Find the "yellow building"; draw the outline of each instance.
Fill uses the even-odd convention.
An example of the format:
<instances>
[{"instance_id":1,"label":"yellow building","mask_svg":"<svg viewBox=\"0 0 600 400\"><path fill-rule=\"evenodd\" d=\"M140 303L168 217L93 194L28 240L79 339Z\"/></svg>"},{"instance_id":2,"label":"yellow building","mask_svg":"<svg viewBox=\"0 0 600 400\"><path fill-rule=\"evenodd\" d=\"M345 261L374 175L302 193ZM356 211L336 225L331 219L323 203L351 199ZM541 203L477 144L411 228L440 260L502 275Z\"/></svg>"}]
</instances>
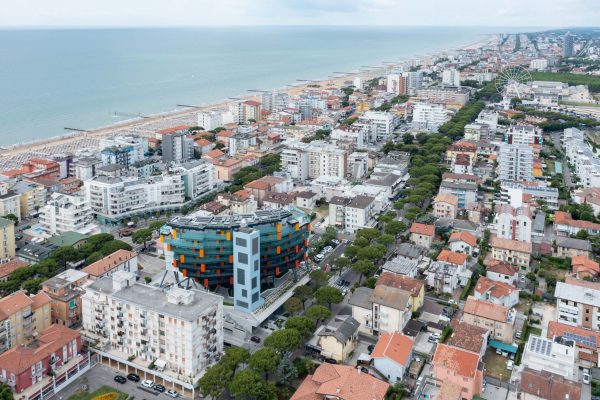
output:
<instances>
[{"instance_id":1,"label":"yellow building","mask_svg":"<svg viewBox=\"0 0 600 400\"><path fill-rule=\"evenodd\" d=\"M317 332L316 336L318 339L318 346L322 349L321 354L326 357L332 358L339 362L344 362L354 350L356 346L358 330L360 323L349 315L338 315L319 331Z\"/></svg>"},{"instance_id":2,"label":"yellow building","mask_svg":"<svg viewBox=\"0 0 600 400\"><path fill-rule=\"evenodd\" d=\"M11 220L3 218L0 218L0 260L8 259L15 256L15 243L14 222Z\"/></svg>"},{"instance_id":3,"label":"yellow building","mask_svg":"<svg viewBox=\"0 0 600 400\"><path fill-rule=\"evenodd\" d=\"M28 297L25 291L21 290L5 297L0 300L0 354L18 345L28 345L34 340L36 336L51 325L51 299L47 294L41 291L33 297Z\"/></svg>"},{"instance_id":4,"label":"yellow building","mask_svg":"<svg viewBox=\"0 0 600 400\"><path fill-rule=\"evenodd\" d=\"M46 190L44 186L38 184L21 181L16 183L13 189L20 194L20 206L21 216L24 217L29 216L36 213L40 208L46 204Z\"/></svg>"}]
</instances>

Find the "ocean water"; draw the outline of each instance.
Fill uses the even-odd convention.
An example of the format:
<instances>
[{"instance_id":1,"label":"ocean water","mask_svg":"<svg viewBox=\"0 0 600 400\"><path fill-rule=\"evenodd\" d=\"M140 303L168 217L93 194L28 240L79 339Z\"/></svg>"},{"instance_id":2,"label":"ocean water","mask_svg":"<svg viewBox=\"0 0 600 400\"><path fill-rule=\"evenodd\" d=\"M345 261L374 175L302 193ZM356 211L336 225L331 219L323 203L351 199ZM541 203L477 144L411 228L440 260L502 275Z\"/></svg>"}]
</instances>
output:
<instances>
[{"instance_id":1,"label":"ocean water","mask_svg":"<svg viewBox=\"0 0 600 400\"><path fill-rule=\"evenodd\" d=\"M365 27L213 27L207 28L0 30L0 145L10 145L18 142L42 139L64 134L64 127L90 129L118 122L114 112L129 114L151 114L175 109L177 104L202 104L242 94L248 94L247 89L271 89L306 79L325 78L335 71L352 72L359 68L473 43L486 34L500 32L501 28Z\"/></svg>"}]
</instances>

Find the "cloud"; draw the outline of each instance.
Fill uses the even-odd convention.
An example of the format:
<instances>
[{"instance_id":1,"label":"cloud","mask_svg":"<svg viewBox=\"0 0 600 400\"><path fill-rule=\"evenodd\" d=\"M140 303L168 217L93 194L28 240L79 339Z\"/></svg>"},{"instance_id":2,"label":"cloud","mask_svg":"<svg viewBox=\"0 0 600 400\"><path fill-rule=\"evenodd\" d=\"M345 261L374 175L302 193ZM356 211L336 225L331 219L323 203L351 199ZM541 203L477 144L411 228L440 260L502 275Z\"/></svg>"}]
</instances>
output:
<instances>
[{"instance_id":1,"label":"cloud","mask_svg":"<svg viewBox=\"0 0 600 400\"><path fill-rule=\"evenodd\" d=\"M492 2L485 0L457 0L451 1L433 0L220 0L37 0L0 0L0 26L42 25L47 26L72 25L78 26L117 25L149 26L162 25L295 25L379 25L510 26L540 26L597 25L600 15L596 0L504 0L497 9Z\"/></svg>"}]
</instances>

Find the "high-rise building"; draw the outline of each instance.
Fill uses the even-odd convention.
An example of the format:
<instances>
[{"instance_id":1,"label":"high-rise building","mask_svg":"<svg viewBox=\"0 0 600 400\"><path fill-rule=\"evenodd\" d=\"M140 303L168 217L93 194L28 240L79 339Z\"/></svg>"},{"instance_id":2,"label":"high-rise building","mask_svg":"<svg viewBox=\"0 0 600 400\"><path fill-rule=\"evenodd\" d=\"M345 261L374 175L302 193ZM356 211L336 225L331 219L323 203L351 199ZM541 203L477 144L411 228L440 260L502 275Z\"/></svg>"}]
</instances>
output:
<instances>
[{"instance_id":1,"label":"high-rise building","mask_svg":"<svg viewBox=\"0 0 600 400\"><path fill-rule=\"evenodd\" d=\"M395 73L397 74L389 74L387 77L387 87L386 91L389 93L393 93L397 95L406 95L408 87L408 78L401 74Z\"/></svg>"},{"instance_id":2,"label":"high-rise building","mask_svg":"<svg viewBox=\"0 0 600 400\"><path fill-rule=\"evenodd\" d=\"M15 256L16 250L15 244L14 223L11 219L0 218L0 260L4 260L9 259Z\"/></svg>"},{"instance_id":3,"label":"high-rise building","mask_svg":"<svg viewBox=\"0 0 600 400\"><path fill-rule=\"evenodd\" d=\"M445 69L442 74L442 81L443 85L451 86L455 86L456 87L460 86L460 73L461 72L456 69L453 68L449 69Z\"/></svg>"},{"instance_id":4,"label":"high-rise building","mask_svg":"<svg viewBox=\"0 0 600 400\"><path fill-rule=\"evenodd\" d=\"M203 128L204 130L209 131L223 126L223 111L219 110L214 110L210 111L200 112L198 115L198 126Z\"/></svg>"},{"instance_id":5,"label":"high-rise building","mask_svg":"<svg viewBox=\"0 0 600 400\"><path fill-rule=\"evenodd\" d=\"M242 239L254 238L254 234L247 236L243 235L243 228L255 230L259 233L258 250L252 249L249 259L256 260L255 255L260 256L259 269L261 279L272 279L298 267L306 257L310 227L308 215L299 210L274 209L257 211L253 214L209 217L175 217L168 222L170 235L163 230L160 238L165 244L165 259L167 270L178 271L185 277L193 278L205 287L226 286L235 286L234 271L234 243L239 231ZM250 289L252 287L252 274L243 275L250 278ZM241 254L241 246L235 248ZM252 268L256 268L253 261Z\"/></svg>"},{"instance_id":6,"label":"high-rise building","mask_svg":"<svg viewBox=\"0 0 600 400\"><path fill-rule=\"evenodd\" d=\"M187 132L181 131L179 132L174 132L167 135L163 135L162 144L162 159L164 163L177 162L184 162L193 158L194 152L194 143L192 139L188 138Z\"/></svg>"},{"instance_id":7,"label":"high-rise building","mask_svg":"<svg viewBox=\"0 0 600 400\"><path fill-rule=\"evenodd\" d=\"M246 221L242 221L239 229L233 233L233 251L234 289L234 307L239 310L246 312L253 312L264 303L264 299L260 295L261 290L260 253L260 231L246 227ZM281 227L279 227L279 236Z\"/></svg>"},{"instance_id":8,"label":"high-rise building","mask_svg":"<svg viewBox=\"0 0 600 400\"><path fill-rule=\"evenodd\" d=\"M509 144L501 144L498 159L498 178L502 181L533 181L533 151L531 147L525 145Z\"/></svg>"},{"instance_id":9,"label":"high-rise building","mask_svg":"<svg viewBox=\"0 0 600 400\"><path fill-rule=\"evenodd\" d=\"M436 130L449 119L449 115L442 105L438 104L422 103L416 103L413 108L412 119L412 125L413 129L432 131L430 132L436 131Z\"/></svg>"},{"instance_id":10,"label":"high-rise building","mask_svg":"<svg viewBox=\"0 0 600 400\"><path fill-rule=\"evenodd\" d=\"M67 232L78 232L84 234L89 234L94 227L92 211L89 203L83 195L65 194L56 192L52 194L48 204L40 209L40 223L45 232L51 235L61 234Z\"/></svg>"},{"instance_id":11,"label":"high-rise building","mask_svg":"<svg viewBox=\"0 0 600 400\"><path fill-rule=\"evenodd\" d=\"M568 32L567 32L563 38L563 57L572 57L574 52L573 45L574 40L572 35Z\"/></svg>"}]
</instances>

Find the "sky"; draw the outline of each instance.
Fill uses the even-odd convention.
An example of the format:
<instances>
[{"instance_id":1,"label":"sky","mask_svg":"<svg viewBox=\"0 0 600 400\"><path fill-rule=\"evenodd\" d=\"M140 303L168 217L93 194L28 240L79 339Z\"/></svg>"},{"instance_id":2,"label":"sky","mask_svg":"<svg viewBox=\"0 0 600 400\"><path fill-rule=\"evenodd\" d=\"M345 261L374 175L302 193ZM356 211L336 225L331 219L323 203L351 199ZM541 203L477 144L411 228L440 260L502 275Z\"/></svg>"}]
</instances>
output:
<instances>
[{"instance_id":1,"label":"sky","mask_svg":"<svg viewBox=\"0 0 600 400\"><path fill-rule=\"evenodd\" d=\"M597 26L600 21L600 8L597 0L504 0L500 1L484 0L0 0L0 27L47 26L51 27L72 26L185 26L238 25L387 25L410 26L536 26L551 27Z\"/></svg>"}]
</instances>

